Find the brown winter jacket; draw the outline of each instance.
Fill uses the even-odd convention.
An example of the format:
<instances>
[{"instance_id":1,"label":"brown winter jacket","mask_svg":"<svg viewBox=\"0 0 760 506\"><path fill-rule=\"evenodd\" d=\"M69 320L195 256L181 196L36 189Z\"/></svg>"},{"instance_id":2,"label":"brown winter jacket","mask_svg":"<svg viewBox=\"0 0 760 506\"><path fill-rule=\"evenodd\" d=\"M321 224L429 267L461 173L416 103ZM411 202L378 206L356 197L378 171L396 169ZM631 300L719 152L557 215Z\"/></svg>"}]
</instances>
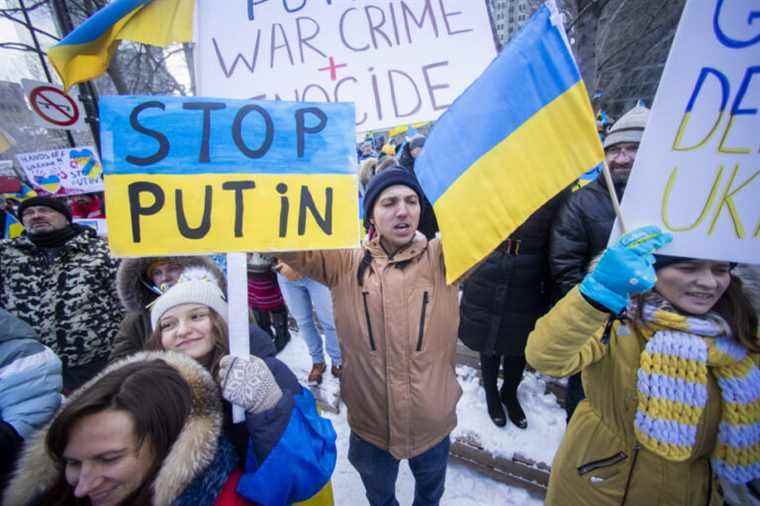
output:
<instances>
[{"instance_id":1,"label":"brown winter jacket","mask_svg":"<svg viewBox=\"0 0 760 506\"><path fill-rule=\"evenodd\" d=\"M446 286L441 243L437 238L429 242L418 232L412 243L390 259L376 238L362 248L351 250L316 251L279 254L283 261L301 273L328 286L331 290L337 333L340 340L343 363L341 394L348 409L348 421L351 428L359 437L389 452L398 459L408 459L425 452L446 437L456 426L456 405L461 394L454 370L459 311L457 286ZM371 253L371 262L362 277L363 287L359 284L357 273L366 251Z\"/></svg>"},{"instance_id":2,"label":"brown winter jacket","mask_svg":"<svg viewBox=\"0 0 760 506\"><path fill-rule=\"evenodd\" d=\"M721 397L714 375L710 374L708 382L708 402L697 429L695 455L683 463L666 460L638 444L634 431L634 419L638 403L637 376L644 339L628 326L616 320L609 330L609 341L603 338L609 314L598 310L585 300L576 286L549 313L538 321L528 340L526 355L528 363L541 372L554 376L567 376L582 371L582 379L587 398L580 403L571 420L553 465L545 505L602 506L624 505L631 506L717 506L721 504L717 484L711 473L709 458L715 446L721 413Z\"/></svg>"}]
</instances>

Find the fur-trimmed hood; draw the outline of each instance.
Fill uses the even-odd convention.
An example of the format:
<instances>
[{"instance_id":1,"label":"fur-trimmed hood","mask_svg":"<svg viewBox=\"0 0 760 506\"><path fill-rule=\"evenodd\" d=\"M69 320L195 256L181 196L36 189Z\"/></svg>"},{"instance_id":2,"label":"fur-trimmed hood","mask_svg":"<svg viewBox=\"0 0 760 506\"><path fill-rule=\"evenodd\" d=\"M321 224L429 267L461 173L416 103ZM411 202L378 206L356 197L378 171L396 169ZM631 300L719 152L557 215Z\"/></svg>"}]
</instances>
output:
<instances>
[{"instance_id":1,"label":"fur-trimmed hood","mask_svg":"<svg viewBox=\"0 0 760 506\"><path fill-rule=\"evenodd\" d=\"M144 311L147 305L151 303L157 296L143 284L146 280L145 271L153 262L160 260L174 262L184 267L201 267L209 270L216 279L222 291L226 294L226 279L221 269L211 258L204 256L177 256L175 257L156 257L126 258L122 260L117 273L116 280L118 294L124 308L129 311Z\"/></svg>"},{"instance_id":2,"label":"fur-trimmed hood","mask_svg":"<svg viewBox=\"0 0 760 506\"><path fill-rule=\"evenodd\" d=\"M111 365L69 397L68 402L76 398L107 374L128 364L156 359L162 359L177 370L185 379L192 389L193 407L178 438L171 449L155 479L153 504L160 506L169 505L214 461L223 427L223 412L219 389L209 373L193 359L177 352L142 352ZM13 478L4 493L3 506L22 506L28 504L54 485L63 470L52 459L46 451L45 439L52 421L27 441Z\"/></svg>"}]
</instances>

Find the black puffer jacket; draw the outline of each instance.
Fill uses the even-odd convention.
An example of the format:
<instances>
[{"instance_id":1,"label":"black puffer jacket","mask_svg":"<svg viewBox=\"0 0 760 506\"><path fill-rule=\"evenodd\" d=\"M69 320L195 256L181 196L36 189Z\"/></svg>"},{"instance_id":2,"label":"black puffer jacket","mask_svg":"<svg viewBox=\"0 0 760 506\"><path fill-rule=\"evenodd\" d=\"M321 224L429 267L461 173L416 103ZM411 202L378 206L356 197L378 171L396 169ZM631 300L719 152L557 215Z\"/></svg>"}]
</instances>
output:
<instances>
[{"instance_id":1,"label":"black puffer jacket","mask_svg":"<svg viewBox=\"0 0 760 506\"><path fill-rule=\"evenodd\" d=\"M560 194L538 210L510 236L511 244L508 250L503 243L465 280L460 308L459 338L471 349L487 354L515 356L523 355L528 334L533 330L536 320L546 312L550 303L548 255L550 229L558 208L569 192L567 191ZM514 241L521 240L519 248Z\"/></svg>"},{"instance_id":2,"label":"black puffer jacket","mask_svg":"<svg viewBox=\"0 0 760 506\"><path fill-rule=\"evenodd\" d=\"M551 233L549 261L555 288L554 299L559 300L583 279L591 259L605 249L615 220L615 214L606 185L601 177L570 195L558 212ZM622 196L622 188L615 188L619 198Z\"/></svg>"}]
</instances>

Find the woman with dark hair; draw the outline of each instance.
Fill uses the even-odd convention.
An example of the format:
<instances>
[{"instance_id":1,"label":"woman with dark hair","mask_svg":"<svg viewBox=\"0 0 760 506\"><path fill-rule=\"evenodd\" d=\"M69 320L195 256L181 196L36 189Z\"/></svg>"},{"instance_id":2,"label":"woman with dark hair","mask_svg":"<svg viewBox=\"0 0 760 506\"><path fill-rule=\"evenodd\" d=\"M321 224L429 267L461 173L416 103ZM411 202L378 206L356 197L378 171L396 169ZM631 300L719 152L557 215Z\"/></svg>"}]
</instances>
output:
<instances>
[{"instance_id":1,"label":"woman with dark hair","mask_svg":"<svg viewBox=\"0 0 760 506\"><path fill-rule=\"evenodd\" d=\"M721 505L720 489L728 496L748 498L756 494L760 468L760 390L758 318L729 262L652 255L653 251L672 240L653 226L627 233L605 251L595 268L540 321L529 337L526 353L528 362L541 372L560 377L580 372L587 397L576 409L553 464L546 501L547 505Z\"/></svg>"},{"instance_id":2,"label":"woman with dark hair","mask_svg":"<svg viewBox=\"0 0 760 506\"><path fill-rule=\"evenodd\" d=\"M328 482L336 463L335 433L330 422L318 415L312 394L301 386L286 365L274 357L276 350L270 337L255 325L251 327L249 357L233 357L229 355L228 332L228 307L221 291L209 272L201 269L186 269L176 284L155 301L151 311L151 325L154 331L146 346L148 350L177 351L194 359L207 369L222 387L226 434L235 447L249 474L244 479L251 491L245 495L259 504L286 504L311 498L308 504L331 503L331 487L317 494ZM245 423L232 424L231 404L243 406L260 406L254 413L248 408Z\"/></svg>"},{"instance_id":3,"label":"woman with dark hair","mask_svg":"<svg viewBox=\"0 0 760 506\"><path fill-rule=\"evenodd\" d=\"M4 496L4 505L44 504L49 505L67 505L88 504L93 506L118 505L238 505L251 504L244 496L246 490L245 473L239 468L237 454L224 433L221 401L218 387L208 372L195 361L180 353L138 353L112 365L73 394L48 427L36 434L27 447L19 469Z\"/></svg>"},{"instance_id":4,"label":"woman with dark hair","mask_svg":"<svg viewBox=\"0 0 760 506\"><path fill-rule=\"evenodd\" d=\"M39 455L24 460L5 502L13 506L29 504L33 498L44 497L42 504L77 504L108 505L156 504L161 505L210 505L233 504L284 505L308 499L307 505L332 504L331 488L326 486L336 463L335 433L330 423L318 415L312 394L301 387L286 365L274 358L274 343L260 329L251 335L251 356L234 358L228 355L227 303L209 271L186 269L179 281L154 303L151 316L154 332L147 346L180 353L135 355L116 364L73 394L48 431L46 446L55 461L46 463ZM186 386L146 366L145 358L160 357L179 371L190 388L192 403L187 403ZM230 406L234 403L245 410L245 423L233 424ZM36 470L46 465L49 476L36 485ZM36 449L37 442L26 453L45 453L45 448Z\"/></svg>"}]
</instances>

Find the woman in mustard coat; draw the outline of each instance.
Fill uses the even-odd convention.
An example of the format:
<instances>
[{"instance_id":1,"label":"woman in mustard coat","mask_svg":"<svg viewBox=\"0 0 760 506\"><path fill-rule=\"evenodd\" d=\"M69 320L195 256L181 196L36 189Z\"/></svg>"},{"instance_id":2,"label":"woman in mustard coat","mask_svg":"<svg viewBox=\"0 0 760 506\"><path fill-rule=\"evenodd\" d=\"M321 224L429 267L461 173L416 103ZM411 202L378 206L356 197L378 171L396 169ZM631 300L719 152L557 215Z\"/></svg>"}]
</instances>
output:
<instances>
[{"instance_id":1,"label":"woman in mustard coat","mask_svg":"<svg viewBox=\"0 0 760 506\"><path fill-rule=\"evenodd\" d=\"M652 255L653 250L670 241L670 237L652 226L626 234L605 252L596 268L543 318L530 335L526 351L528 363L543 373L562 377L581 371L587 399L578 406L554 461L546 501L546 505L722 505L721 491L737 505L756 493L760 468L760 375L757 368L759 346L757 316L742 289L741 281L732 275L731 263Z\"/></svg>"}]
</instances>

